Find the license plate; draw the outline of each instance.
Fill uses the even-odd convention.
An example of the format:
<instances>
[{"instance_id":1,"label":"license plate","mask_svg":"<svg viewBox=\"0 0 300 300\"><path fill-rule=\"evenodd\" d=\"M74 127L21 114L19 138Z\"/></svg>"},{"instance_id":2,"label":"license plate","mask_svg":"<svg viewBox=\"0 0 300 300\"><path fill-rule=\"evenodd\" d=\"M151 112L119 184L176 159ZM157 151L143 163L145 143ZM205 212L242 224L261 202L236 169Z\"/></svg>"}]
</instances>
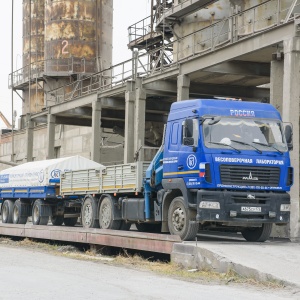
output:
<instances>
[{"instance_id":1,"label":"license plate","mask_svg":"<svg viewBox=\"0 0 300 300\"><path fill-rule=\"evenodd\" d=\"M261 207L243 207L245 206L241 207L241 211L244 212L261 212Z\"/></svg>"}]
</instances>

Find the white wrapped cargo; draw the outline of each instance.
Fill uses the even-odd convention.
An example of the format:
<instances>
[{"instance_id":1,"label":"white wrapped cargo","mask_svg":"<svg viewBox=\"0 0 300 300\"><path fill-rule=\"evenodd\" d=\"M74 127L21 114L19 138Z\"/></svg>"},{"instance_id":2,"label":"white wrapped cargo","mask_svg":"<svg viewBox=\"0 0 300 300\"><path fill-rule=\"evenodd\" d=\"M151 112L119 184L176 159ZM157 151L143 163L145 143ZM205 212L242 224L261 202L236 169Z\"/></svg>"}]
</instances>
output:
<instances>
[{"instance_id":1,"label":"white wrapped cargo","mask_svg":"<svg viewBox=\"0 0 300 300\"><path fill-rule=\"evenodd\" d=\"M26 163L10 168L4 170L0 172L0 188L11 187L23 187L42 186L46 186L50 184L50 180L59 180L61 172L94 168L100 169L105 168L104 166L91 160L85 158L77 155L78 156L66 157L62 158L38 161L30 162Z\"/></svg>"}]
</instances>

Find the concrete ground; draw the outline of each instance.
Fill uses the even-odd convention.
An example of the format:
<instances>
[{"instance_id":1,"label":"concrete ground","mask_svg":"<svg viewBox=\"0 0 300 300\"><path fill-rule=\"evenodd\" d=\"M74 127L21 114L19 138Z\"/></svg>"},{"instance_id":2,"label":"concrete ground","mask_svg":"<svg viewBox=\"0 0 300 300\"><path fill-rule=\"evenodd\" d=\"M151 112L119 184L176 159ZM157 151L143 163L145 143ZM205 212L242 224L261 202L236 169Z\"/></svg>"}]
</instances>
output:
<instances>
[{"instance_id":1,"label":"concrete ground","mask_svg":"<svg viewBox=\"0 0 300 300\"><path fill-rule=\"evenodd\" d=\"M253 243L247 242L237 235L230 235L225 238L217 234L212 235L200 234L195 242L185 242L181 244L175 244L171 257L172 261L179 263L190 268L208 268L213 269L219 272L226 272L230 270L235 270L239 275L255 278L261 280L277 280L285 284L300 288L300 243L292 243L285 239L274 239L261 243Z\"/></svg>"}]
</instances>

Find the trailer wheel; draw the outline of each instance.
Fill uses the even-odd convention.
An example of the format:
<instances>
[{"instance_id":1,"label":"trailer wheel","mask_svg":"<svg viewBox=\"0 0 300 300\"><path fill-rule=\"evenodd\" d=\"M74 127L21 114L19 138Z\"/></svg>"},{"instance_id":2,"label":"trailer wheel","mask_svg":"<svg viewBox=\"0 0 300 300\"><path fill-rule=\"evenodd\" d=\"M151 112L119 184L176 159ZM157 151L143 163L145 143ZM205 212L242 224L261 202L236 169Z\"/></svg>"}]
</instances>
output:
<instances>
[{"instance_id":1,"label":"trailer wheel","mask_svg":"<svg viewBox=\"0 0 300 300\"><path fill-rule=\"evenodd\" d=\"M272 229L272 223L266 223L261 226L263 227L252 227L244 229L241 233L242 233L242 235L247 241L252 242L265 242L270 236Z\"/></svg>"},{"instance_id":2,"label":"trailer wheel","mask_svg":"<svg viewBox=\"0 0 300 300\"><path fill-rule=\"evenodd\" d=\"M34 202L32 209L32 221L33 225L47 225L49 220L49 216L43 216L41 215L42 211L42 207L43 203L42 200L38 199Z\"/></svg>"},{"instance_id":3,"label":"trailer wheel","mask_svg":"<svg viewBox=\"0 0 300 300\"><path fill-rule=\"evenodd\" d=\"M74 218L64 218L64 222L63 220L65 226L69 226L72 227L76 225L78 220L78 218L76 217L72 217Z\"/></svg>"},{"instance_id":4,"label":"trailer wheel","mask_svg":"<svg viewBox=\"0 0 300 300\"><path fill-rule=\"evenodd\" d=\"M2 223L13 223L13 210L14 202L11 200L5 200L2 205L1 215L2 221Z\"/></svg>"},{"instance_id":5,"label":"trailer wheel","mask_svg":"<svg viewBox=\"0 0 300 300\"><path fill-rule=\"evenodd\" d=\"M15 201L13 208L13 217L12 215L13 223L16 224L26 224L28 217L23 214L22 210L21 199L20 201L19 199Z\"/></svg>"},{"instance_id":6,"label":"trailer wheel","mask_svg":"<svg viewBox=\"0 0 300 300\"><path fill-rule=\"evenodd\" d=\"M62 225L64 221L64 217L62 216L52 216L50 217L52 225L55 226L60 226Z\"/></svg>"},{"instance_id":7,"label":"trailer wheel","mask_svg":"<svg viewBox=\"0 0 300 300\"><path fill-rule=\"evenodd\" d=\"M114 220L114 214L113 212L114 204L111 198L109 197L104 197L102 201L100 206L99 213L99 220L100 228L105 229L111 229L116 230L120 229L122 220Z\"/></svg>"},{"instance_id":8,"label":"trailer wheel","mask_svg":"<svg viewBox=\"0 0 300 300\"><path fill-rule=\"evenodd\" d=\"M194 240L198 231L199 224L196 221L196 211L191 210L185 207L184 199L180 196L175 198L171 203L168 212L168 225L170 233L175 235L179 235L182 240Z\"/></svg>"},{"instance_id":9,"label":"trailer wheel","mask_svg":"<svg viewBox=\"0 0 300 300\"><path fill-rule=\"evenodd\" d=\"M99 223L96 218L97 212L97 202L95 198L91 196L89 196L85 198L82 208L81 219L82 226L85 228L99 228Z\"/></svg>"}]
</instances>

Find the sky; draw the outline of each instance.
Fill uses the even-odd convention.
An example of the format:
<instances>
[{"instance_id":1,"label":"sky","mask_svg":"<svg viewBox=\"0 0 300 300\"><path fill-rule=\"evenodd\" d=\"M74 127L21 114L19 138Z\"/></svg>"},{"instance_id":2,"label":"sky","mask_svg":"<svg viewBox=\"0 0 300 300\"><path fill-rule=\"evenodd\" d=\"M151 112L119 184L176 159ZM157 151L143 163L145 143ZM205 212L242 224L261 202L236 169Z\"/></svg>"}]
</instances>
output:
<instances>
[{"instance_id":1,"label":"sky","mask_svg":"<svg viewBox=\"0 0 300 300\"><path fill-rule=\"evenodd\" d=\"M0 24L2 40L1 54L0 59L0 110L11 123L12 117L12 93L8 86L8 77L11 72L11 61L13 61L13 70L16 70L22 67L22 0L6 0L1 2L2 15L0 19ZM128 27L150 15L151 0L113 0L114 4L113 41L113 65L126 60L132 57L131 51L127 48L128 40ZM17 112L17 119L22 113L22 101L16 93L14 93L13 102L13 107ZM14 50L11 56L12 20L12 15L14 20L13 31ZM12 1L14 1L14 9L12 14Z\"/></svg>"}]
</instances>

